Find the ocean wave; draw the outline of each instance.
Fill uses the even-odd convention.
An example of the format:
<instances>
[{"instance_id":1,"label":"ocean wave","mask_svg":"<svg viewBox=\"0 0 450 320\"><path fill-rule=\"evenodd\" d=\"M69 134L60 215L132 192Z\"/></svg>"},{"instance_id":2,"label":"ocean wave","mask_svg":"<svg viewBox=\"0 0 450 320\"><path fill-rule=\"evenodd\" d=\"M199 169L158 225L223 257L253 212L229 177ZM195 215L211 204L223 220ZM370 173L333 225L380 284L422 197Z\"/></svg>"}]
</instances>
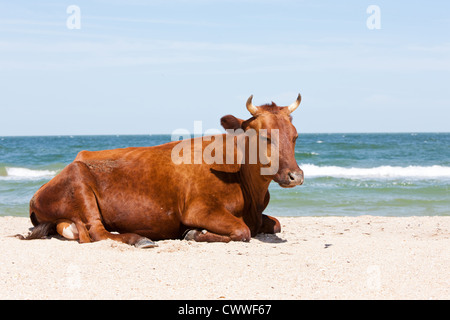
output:
<instances>
[{"instance_id":1,"label":"ocean wave","mask_svg":"<svg viewBox=\"0 0 450 320\"><path fill-rule=\"evenodd\" d=\"M59 172L55 170L37 170L25 168L15 167L3 167L4 170L0 170L0 180L30 180L49 179L55 176Z\"/></svg>"},{"instance_id":2,"label":"ocean wave","mask_svg":"<svg viewBox=\"0 0 450 320\"><path fill-rule=\"evenodd\" d=\"M320 153L312 152L296 152L295 155L296 157L303 158L308 158L312 157L320 155L318 154Z\"/></svg>"},{"instance_id":3,"label":"ocean wave","mask_svg":"<svg viewBox=\"0 0 450 320\"><path fill-rule=\"evenodd\" d=\"M373 179L382 178L400 178L423 179L450 179L450 167L437 165L429 166L409 166L405 167L395 166L382 166L370 168L358 168L352 167L350 168L334 166L318 166L311 164L304 164L300 166L304 172L305 177L330 177L339 178L366 179L375 178Z\"/></svg>"},{"instance_id":4,"label":"ocean wave","mask_svg":"<svg viewBox=\"0 0 450 320\"><path fill-rule=\"evenodd\" d=\"M311 164L299 164L306 178L311 177L322 177L345 178L359 179L396 178L429 179L450 179L450 167L437 165L429 166L409 166L405 167L395 166L382 166L370 168L341 167L335 166L319 166ZM17 167L0 167L0 180L28 180L51 179L61 170L39 170Z\"/></svg>"}]
</instances>

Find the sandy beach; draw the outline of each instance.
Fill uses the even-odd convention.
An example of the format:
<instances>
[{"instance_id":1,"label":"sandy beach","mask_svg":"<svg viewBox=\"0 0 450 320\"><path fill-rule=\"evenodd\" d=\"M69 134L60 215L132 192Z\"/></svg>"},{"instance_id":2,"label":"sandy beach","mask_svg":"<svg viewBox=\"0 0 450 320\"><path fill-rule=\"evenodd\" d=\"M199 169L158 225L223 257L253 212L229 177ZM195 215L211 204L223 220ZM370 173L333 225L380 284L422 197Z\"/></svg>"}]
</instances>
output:
<instances>
[{"instance_id":1,"label":"sandy beach","mask_svg":"<svg viewBox=\"0 0 450 320\"><path fill-rule=\"evenodd\" d=\"M24 241L8 236L19 233L26 234L31 224L28 218L0 217L0 299L450 299L450 217L385 217L362 216L358 217L313 217L279 218L282 225L282 233L275 235L259 235L248 243L199 243L176 240L159 241L156 249L139 249L109 240L81 245L74 241L66 241L55 238L40 240Z\"/></svg>"}]
</instances>

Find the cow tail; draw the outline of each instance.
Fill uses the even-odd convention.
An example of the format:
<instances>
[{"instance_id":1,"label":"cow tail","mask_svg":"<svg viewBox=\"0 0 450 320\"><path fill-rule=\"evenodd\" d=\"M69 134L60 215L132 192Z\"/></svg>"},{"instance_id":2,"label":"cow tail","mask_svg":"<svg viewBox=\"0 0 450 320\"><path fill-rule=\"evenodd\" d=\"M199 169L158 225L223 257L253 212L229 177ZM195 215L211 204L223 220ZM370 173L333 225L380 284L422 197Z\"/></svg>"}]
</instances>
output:
<instances>
[{"instance_id":1,"label":"cow tail","mask_svg":"<svg viewBox=\"0 0 450 320\"><path fill-rule=\"evenodd\" d=\"M56 224L51 222L47 222L39 223L36 218L34 212L30 215L30 218L34 226L35 226L30 233L26 236L24 236L20 234L14 236L22 240L27 240L40 239L45 237L51 234L55 234L56 232Z\"/></svg>"}]
</instances>

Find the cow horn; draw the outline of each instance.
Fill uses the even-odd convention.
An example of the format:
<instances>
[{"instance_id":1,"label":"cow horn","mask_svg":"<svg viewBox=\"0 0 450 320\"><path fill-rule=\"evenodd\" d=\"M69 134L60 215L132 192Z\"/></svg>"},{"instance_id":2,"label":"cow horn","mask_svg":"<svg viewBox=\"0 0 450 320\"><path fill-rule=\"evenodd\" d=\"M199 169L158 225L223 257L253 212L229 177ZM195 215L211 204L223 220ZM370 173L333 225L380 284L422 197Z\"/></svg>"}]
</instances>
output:
<instances>
[{"instance_id":1,"label":"cow horn","mask_svg":"<svg viewBox=\"0 0 450 320\"><path fill-rule=\"evenodd\" d=\"M300 104L301 100L301 96L302 95L298 94L297 100L289 106L288 107L289 113L291 113L297 109Z\"/></svg>"},{"instance_id":2,"label":"cow horn","mask_svg":"<svg viewBox=\"0 0 450 320\"><path fill-rule=\"evenodd\" d=\"M258 109L257 107L253 105L252 101L253 97L253 95L251 95L248 99L246 103L246 106L249 112L253 115L255 115L257 113Z\"/></svg>"}]
</instances>

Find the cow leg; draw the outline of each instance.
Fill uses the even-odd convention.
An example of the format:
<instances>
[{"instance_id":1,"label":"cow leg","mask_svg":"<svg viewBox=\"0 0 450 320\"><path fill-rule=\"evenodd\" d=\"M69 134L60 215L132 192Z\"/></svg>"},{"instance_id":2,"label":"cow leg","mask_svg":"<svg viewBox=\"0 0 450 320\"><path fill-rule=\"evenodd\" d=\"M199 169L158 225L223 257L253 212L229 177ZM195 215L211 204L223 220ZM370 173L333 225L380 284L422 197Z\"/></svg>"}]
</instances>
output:
<instances>
[{"instance_id":1,"label":"cow leg","mask_svg":"<svg viewBox=\"0 0 450 320\"><path fill-rule=\"evenodd\" d=\"M217 234L210 232L209 232L205 229L201 230L195 229L191 229L185 234L184 239L185 240L193 240L197 242L226 242L226 243L231 241L231 237Z\"/></svg>"},{"instance_id":2,"label":"cow leg","mask_svg":"<svg viewBox=\"0 0 450 320\"><path fill-rule=\"evenodd\" d=\"M268 233L272 234L281 232L281 227L280 223L276 218L266 215L262 214L262 223L261 227L259 231L261 233Z\"/></svg>"},{"instance_id":3,"label":"cow leg","mask_svg":"<svg viewBox=\"0 0 450 320\"><path fill-rule=\"evenodd\" d=\"M155 247L158 245L149 239L133 233L113 234L107 231L104 226L100 220L95 220L90 223L89 233L91 237L94 241L99 241L109 239L129 244L129 245L133 245L139 248L148 248Z\"/></svg>"},{"instance_id":4,"label":"cow leg","mask_svg":"<svg viewBox=\"0 0 450 320\"><path fill-rule=\"evenodd\" d=\"M109 239L122 242L142 248L154 247L156 244L150 240L139 235L131 233L119 234L113 234L107 231L104 227L95 192L96 188L96 182L88 168L84 163L76 161L64 169L52 184L47 187L46 196L50 195L59 199L56 210L51 210L54 212L53 217L57 217L56 225L62 235L69 239L79 239L80 243L94 241ZM47 202L52 202L46 200L45 195L39 195L43 197L42 201ZM67 177L77 177L68 180ZM46 220L52 220L48 216ZM40 210L46 212L50 210ZM70 231L66 229L70 227ZM65 234L63 230L67 230Z\"/></svg>"},{"instance_id":5,"label":"cow leg","mask_svg":"<svg viewBox=\"0 0 450 320\"><path fill-rule=\"evenodd\" d=\"M216 208L212 209L202 205L192 205L186 211L183 216L182 221L187 227L191 227L196 229L188 231L184 239L189 240L194 240L200 242L218 242L241 241L249 241L251 237L250 231L246 224L240 219L231 214L229 211L223 208Z\"/></svg>"},{"instance_id":6,"label":"cow leg","mask_svg":"<svg viewBox=\"0 0 450 320\"><path fill-rule=\"evenodd\" d=\"M267 233L272 234L281 232L281 227L280 223L276 218L263 214L262 215L262 224L259 230L257 231L260 233ZM263 210L266 208L270 200L270 194L267 190L264 200Z\"/></svg>"}]
</instances>

